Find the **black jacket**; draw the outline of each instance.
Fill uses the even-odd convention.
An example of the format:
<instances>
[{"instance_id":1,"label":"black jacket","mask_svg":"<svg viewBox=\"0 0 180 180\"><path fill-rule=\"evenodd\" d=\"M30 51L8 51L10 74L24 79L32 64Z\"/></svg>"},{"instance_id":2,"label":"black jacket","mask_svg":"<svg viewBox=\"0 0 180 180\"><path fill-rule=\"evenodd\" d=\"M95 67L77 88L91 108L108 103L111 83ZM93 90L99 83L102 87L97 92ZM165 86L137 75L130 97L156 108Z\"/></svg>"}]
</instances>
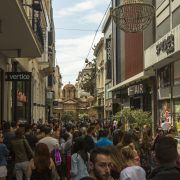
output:
<instances>
[{"instance_id":1,"label":"black jacket","mask_svg":"<svg viewBox=\"0 0 180 180\"><path fill-rule=\"evenodd\" d=\"M149 180L180 180L180 167L174 166L161 166L153 170L148 179Z\"/></svg>"}]
</instances>

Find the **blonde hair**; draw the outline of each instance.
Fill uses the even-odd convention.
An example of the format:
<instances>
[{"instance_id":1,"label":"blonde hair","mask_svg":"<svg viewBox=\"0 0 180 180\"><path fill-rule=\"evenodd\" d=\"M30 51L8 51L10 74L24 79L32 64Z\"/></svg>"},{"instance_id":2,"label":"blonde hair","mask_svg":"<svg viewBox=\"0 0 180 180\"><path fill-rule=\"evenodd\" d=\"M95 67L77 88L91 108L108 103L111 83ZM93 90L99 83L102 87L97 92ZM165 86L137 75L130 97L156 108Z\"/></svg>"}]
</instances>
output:
<instances>
[{"instance_id":1,"label":"blonde hair","mask_svg":"<svg viewBox=\"0 0 180 180\"><path fill-rule=\"evenodd\" d=\"M120 172L122 170L123 162L122 164L121 152L116 146L112 146L110 147L109 148L109 149L111 153L110 154L112 162L117 171Z\"/></svg>"},{"instance_id":2,"label":"blonde hair","mask_svg":"<svg viewBox=\"0 0 180 180\"><path fill-rule=\"evenodd\" d=\"M129 146L124 146L121 150L121 157L123 164L123 168L129 166L129 165L134 163L135 156L134 149L131 145L127 145Z\"/></svg>"}]
</instances>

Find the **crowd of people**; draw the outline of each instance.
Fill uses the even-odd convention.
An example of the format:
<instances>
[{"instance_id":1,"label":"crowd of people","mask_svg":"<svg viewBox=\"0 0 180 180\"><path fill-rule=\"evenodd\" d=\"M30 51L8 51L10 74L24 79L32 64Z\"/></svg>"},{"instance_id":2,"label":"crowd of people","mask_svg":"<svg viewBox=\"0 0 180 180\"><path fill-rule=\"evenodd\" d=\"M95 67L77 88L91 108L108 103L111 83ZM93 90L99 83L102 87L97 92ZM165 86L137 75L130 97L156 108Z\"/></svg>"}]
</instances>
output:
<instances>
[{"instance_id":1,"label":"crowd of people","mask_svg":"<svg viewBox=\"0 0 180 180\"><path fill-rule=\"evenodd\" d=\"M62 123L64 122L53 121L53 122L44 124L40 123L30 125L26 124L3 122L3 128L0 132L0 180L75 180L160 180L180 180L180 160L177 147L177 141L175 138L175 129L171 129L166 133L162 129L158 128L155 137L152 136L152 131L150 127L146 126L142 129L137 128L133 128L126 132L122 130L122 125L119 121L115 126L110 123L105 124L98 121L90 122Z\"/></svg>"}]
</instances>

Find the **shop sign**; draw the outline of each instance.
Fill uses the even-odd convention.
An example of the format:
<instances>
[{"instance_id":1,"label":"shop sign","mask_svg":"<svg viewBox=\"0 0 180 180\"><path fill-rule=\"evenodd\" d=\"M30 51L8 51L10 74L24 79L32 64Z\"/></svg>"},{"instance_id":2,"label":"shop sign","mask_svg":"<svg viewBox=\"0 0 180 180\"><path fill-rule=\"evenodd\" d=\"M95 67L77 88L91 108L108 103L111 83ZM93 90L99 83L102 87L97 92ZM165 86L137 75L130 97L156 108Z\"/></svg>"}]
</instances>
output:
<instances>
[{"instance_id":1,"label":"shop sign","mask_svg":"<svg viewBox=\"0 0 180 180\"><path fill-rule=\"evenodd\" d=\"M130 86L128 89L128 96L131 96L139 94L143 94L144 92L144 88L143 84L137 84L139 85Z\"/></svg>"},{"instance_id":2,"label":"shop sign","mask_svg":"<svg viewBox=\"0 0 180 180\"><path fill-rule=\"evenodd\" d=\"M31 79L31 72L6 72L5 75L5 80L8 81L30 81Z\"/></svg>"},{"instance_id":3,"label":"shop sign","mask_svg":"<svg viewBox=\"0 0 180 180\"><path fill-rule=\"evenodd\" d=\"M156 45L156 53L158 57L162 51L163 53L166 52L167 54L168 55L173 52L174 52L175 48L174 45L175 47L174 40L174 35L172 34L170 35L165 39L163 41Z\"/></svg>"},{"instance_id":4,"label":"shop sign","mask_svg":"<svg viewBox=\"0 0 180 180\"><path fill-rule=\"evenodd\" d=\"M111 54L112 50L111 43L111 38L107 38L109 39L106 39L106 79L111 79L112 78L111 65Z\"/></svg>"}]
</instances>

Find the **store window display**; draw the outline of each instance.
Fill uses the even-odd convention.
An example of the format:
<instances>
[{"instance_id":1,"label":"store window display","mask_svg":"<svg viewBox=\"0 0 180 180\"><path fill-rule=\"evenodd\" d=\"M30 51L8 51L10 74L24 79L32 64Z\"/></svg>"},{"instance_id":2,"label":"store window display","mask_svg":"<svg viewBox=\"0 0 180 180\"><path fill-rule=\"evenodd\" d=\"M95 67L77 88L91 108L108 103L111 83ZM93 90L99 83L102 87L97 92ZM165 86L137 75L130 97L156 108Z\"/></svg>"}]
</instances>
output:
<instances>
[{"instance_id":1,"label":"store window display","mask_svg":"<svg viewBox=\"0 0 180 180\"><path fill-rule=\"evenodd\" d=\"M174 113L175 111L174 115L174 119L176 124L176 128L179 136L180 136L180 99L175 99L174 102Z\"/></svg>"},{"instance_id":2,"label":"store window display","mask_svg":"<svg viewBox=\"0 0 180 180\"><path fill-rule=\"evenodd\" d=\"M171 69L169 64L168 66L166 66L158 70L158 87L161 88L165 88L170 86L171 84Z\"/></svg>"},{"instance_id":3,"label":"store window display","mask_svg":"<svg viewBox=\"0 0 180 180\"><path fill-rule=\"evenodd\" d=\"M168 130L170 129L172 124L171 117L170 102L170 100L165 100L161 102L160 103L160 125L163 129L164 130Z\"/></svg>"}]
</instances>

